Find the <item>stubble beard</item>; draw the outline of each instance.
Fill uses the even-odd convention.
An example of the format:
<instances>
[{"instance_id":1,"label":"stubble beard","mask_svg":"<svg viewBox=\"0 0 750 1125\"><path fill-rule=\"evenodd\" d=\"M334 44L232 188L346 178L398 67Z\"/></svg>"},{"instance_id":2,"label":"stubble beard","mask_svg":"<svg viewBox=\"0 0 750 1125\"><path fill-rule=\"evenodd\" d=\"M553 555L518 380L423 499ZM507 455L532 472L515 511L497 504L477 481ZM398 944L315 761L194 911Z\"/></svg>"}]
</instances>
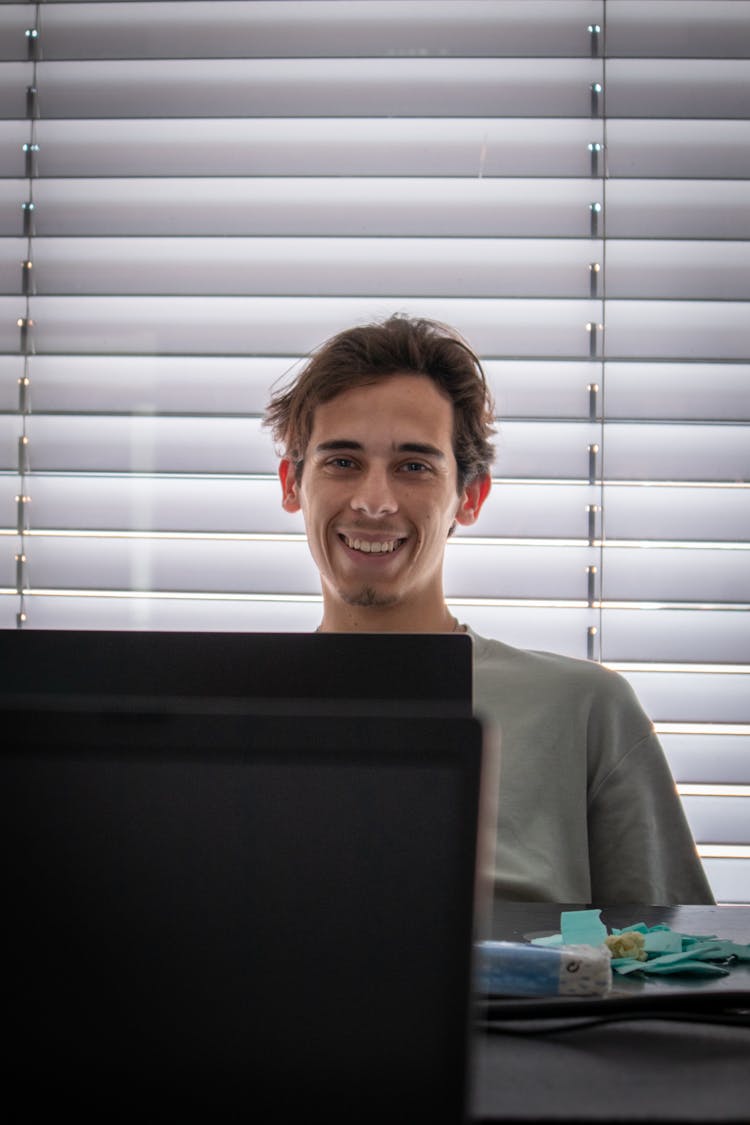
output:
<instances>
[{"instance_id":1,"label":"stubble beard","mask_svg":"<svg viewBox=\"0 0 750 1125\"><path fill-rule=\"evenodd\" d=\"M355 593L343 594L343 599L348 605L367 608L392 606L397 600L396 596L380 594L373 586L363 586L360 590Z\"/></svg>"}]
</instances>

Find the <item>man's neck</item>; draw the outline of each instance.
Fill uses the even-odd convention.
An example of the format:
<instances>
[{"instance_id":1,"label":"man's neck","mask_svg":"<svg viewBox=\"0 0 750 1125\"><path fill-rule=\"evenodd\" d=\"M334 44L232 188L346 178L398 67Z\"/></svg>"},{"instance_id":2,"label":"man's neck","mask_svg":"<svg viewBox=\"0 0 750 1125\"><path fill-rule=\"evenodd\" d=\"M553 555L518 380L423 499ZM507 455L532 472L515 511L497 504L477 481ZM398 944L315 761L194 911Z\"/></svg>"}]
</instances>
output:
<instances>
[{"instance_id":1,"label":"man's neck","mask_svg":"<svg viewBox=\"0 0 750 1125\"><path fill-rule=\"evenodd\" d=\"M324 613L318 632L366 632L373 633L390 632L413 633L450 633L458 630L460 624L444 603L430 612L401 605L390 607L370 607L352 606L338 602L333 605L324 605Z\"/></svg>"}]
</instances>

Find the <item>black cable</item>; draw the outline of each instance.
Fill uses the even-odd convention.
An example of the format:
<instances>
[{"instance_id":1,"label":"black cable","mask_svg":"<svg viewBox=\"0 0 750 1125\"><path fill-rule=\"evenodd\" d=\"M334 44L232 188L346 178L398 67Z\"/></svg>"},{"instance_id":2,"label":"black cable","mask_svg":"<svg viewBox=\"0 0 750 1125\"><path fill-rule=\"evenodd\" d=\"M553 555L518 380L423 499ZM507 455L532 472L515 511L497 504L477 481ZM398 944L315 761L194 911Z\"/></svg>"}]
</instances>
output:
<instances>
[{"instance_id":1,"label":"black cable","mask_svg":"<svg viewBox=\"0 0 750 1125\"><path fill-rule=\"evenodd\" d=\"M723 992L638 995L597 998L579 998L553 997L542 999L490 999L476 1007L475 1027L491 1034L556 1034L611 1022L651 1019L750 1027L750 990L727 990ZM524 1026L535 1022L537 1026Z\"/></svg>"},{"instance_id":2,"label":"black cable","mask_svg":"<svg viewBox=\"0 0 750 1125\"><path fill-rule=\"evenodd\" d=\"M499 1022L492 1020L476 1023L476 1029L491 1035L535 1036L554 1035L583 1030L616 1022L636 1022L646 1020L658 1020L695 1024L732 1026L746 1028L750 1028L750 1015L728 1013L724 1014L686 1011L680 1012L668 1010L643 1013L614 1013L610 1015L594 1016L588 1018L558 1017L545 1020L540 1016L537 1025L530 1021L521 1023L517 1021Z\"/></svg>"}]
</instances>

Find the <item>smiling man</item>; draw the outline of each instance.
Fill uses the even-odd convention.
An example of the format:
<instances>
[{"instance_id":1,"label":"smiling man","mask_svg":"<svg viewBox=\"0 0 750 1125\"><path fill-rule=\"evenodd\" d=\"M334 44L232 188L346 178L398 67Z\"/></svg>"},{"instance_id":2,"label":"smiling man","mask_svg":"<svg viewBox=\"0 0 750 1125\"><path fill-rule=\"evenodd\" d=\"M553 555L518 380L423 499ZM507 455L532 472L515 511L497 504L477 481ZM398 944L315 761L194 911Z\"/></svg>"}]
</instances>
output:
<instances>
[{"instance_id":1,"label":"smiling man","mask_svg":"<svg viewBox=\"0 0 750 1125\"><path fill-rule=\"evenodd\" d=\"M458 625L445 604L442 578L445 543L456 523L473 524L490 484L486 473L458 487L458 468L453 449L453 407L450 399L427 375L392 373L376 382L354 386L315 408L310 436L302 458L283 458L280 468L285 509L292 512L302 509L311 552L321 574L324 607L321 630L429 632L451 631Z\"/></svg>"},{"instance_id":2,"label":"smiling man","mask_svg":"<svg viewBox=\"0 0 750 1125\"><path fill-rule=\"evenodd\" d=\"M265 417L279 449L283 507L290 512L302 511L310 550L320 573L323 601L320 631L469 632L474 644L474 707L479 718L498 727L503 741L495 879L497 897L560 902L665 904L713 902L664 754L651 725L625 679L593 662L515 648L477 635L450 612L443 593L444 546L456 527L474 524L490 489L495 411L479 358L455 330L433 321L395 316L383 322L345 330L314 351L293 382L273 395Z\"/></svg>"}]
</instances>

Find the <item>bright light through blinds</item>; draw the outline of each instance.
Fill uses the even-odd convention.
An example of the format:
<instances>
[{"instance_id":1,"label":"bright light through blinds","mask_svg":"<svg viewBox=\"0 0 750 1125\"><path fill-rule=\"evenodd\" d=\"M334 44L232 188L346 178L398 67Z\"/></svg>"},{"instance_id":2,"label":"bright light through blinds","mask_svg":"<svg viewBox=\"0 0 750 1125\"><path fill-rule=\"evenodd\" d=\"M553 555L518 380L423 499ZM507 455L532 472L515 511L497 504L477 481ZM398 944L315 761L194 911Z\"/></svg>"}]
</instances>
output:
<instances>
[{"instance_id":1,"label":"bright light through blinds","mask_svg":"<svg viewBox=\"0 0 750 1125\"><path fill-rule=\"evenodd\" d=\"M750 329L750 3L740 0L346 0L183 2L3 3L0 12L0 627L311 630L319 620L321 598L299 520L280 511L273 449L259 422L272 383L326 336L344 327L399 310L445 319L463 331L484 357L500 413L494 488L481 521L449 544L446 577L451 604L476 630L512 643L603 660L628 676L657 723L718 898L750 901L750 694L748 690Z\"/></svg>"}]
</instances>

